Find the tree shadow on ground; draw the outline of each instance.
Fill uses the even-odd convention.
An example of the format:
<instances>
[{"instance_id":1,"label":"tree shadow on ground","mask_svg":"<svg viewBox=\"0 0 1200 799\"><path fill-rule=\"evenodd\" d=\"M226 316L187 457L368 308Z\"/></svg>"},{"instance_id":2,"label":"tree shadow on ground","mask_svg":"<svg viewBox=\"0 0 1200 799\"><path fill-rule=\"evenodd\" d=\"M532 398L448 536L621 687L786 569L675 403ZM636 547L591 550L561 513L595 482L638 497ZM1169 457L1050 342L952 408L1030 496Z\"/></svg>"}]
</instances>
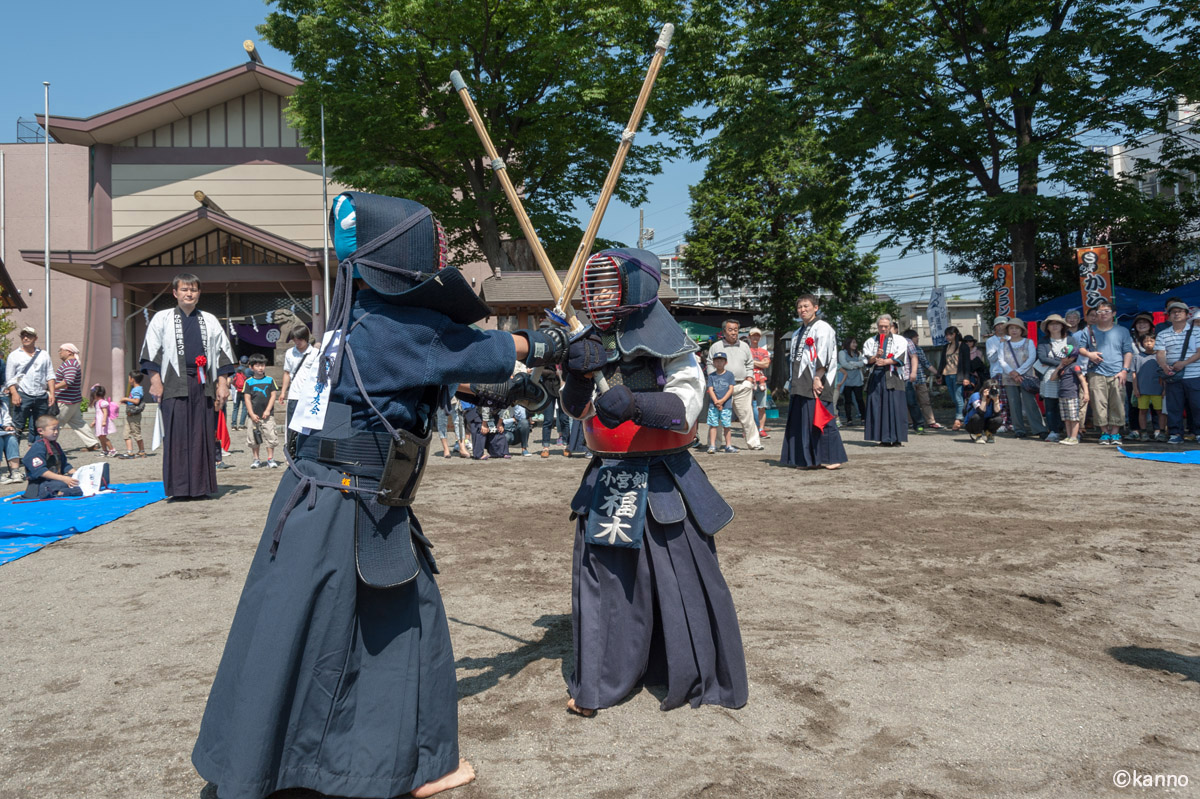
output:
<instances>
[{"instance_id":1,"label":"tree shadow on ground","mask_svg":"<svg viewBox=\"0 0 1200 799\"><path fill-rule=\"evenodd\" d=\"M1119 662L1147 669L1165 671L1182 675L1189 681L1200 682L1200 657L1182 655L1171 651L1155 648L1146 648L1135 646L1124 646L1107 649L1108 654Z\"/></svg>"},{"instance_id":2,"label":"tree shadow on ground","mask_svg":"<svg viewBox=\"0 0 1200 799\"><path fill-rule=\"evenodd\" d=\"M473 623L450 617L450 622L491 632L519 643L518 647L491 657L480 658L466 657L457 659L456 668L475 670L483 669L482 673L458 679L458 694L460 699L482 693L498 684L502 678L513 677L534 661L545 659L558 659L561 663L560 667L565 679L572 650L571 616L567 614L544 615L532 623L536 626L546 630L539 640L527 640L488 626Z\"/></svg>"}]
</instances>

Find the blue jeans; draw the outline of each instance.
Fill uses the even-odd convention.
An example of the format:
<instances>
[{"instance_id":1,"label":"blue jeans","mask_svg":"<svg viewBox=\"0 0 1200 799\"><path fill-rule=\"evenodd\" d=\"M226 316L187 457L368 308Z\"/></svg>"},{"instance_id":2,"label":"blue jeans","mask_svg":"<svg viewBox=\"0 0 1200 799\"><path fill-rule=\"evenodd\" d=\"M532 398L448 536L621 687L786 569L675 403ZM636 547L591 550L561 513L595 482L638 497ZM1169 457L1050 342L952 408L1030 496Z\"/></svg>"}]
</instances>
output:
<instances>
[{"instance_id":1,"label":"blue jeans","mask_svg":"<svg viewBox=\"0 0 1200 799\"><path fill-rule=\"evenodd\" d=\"M3 452L5 461L19 460L19 438L17 433L4 433L0 435L0 440L2 440Z\"/></svg>"},{"instance_id":2,"label":"blue jeans","mask_svg":"<svg viewBox=\"0 0 1200 799\"><path fill-rule=\"evenodd\" d=\"M916 396L915 385L912 381L907 381L905 385L905 390L906 400L911 422L914 429L923 429L924 425L924 418Z\"/></svg>"},{"instance_id":3,"label":"blue jeans","mask_svg":"<svg viewBox=\"0 0 1200 799\"><path fill-rule=\"evenodd\" d=\"M1051 432L1061 435L1064 435L1064 427L1059 408L1057 398L1043 398L1043 403L1045 407L1045 421L1048 428Z\"/></svg>"},{"instance_id":4,"label":"blue jeans","mask_svg":"<svg viewBox=\"0 0 1200 799\"><path fill-rule=\"evenodd\" d=\"M955 419L960 422L964 417L964 404L963 387L960 381L956 375L946 375L945 378L949 394L954 401L956 414Z\"/></svg>"},{"instance_id":5,"label":"blue jeans","mask_svg":"<svg viewBox=\"0 0 1200 799\"><path fill-rule=\"evenodd\" d=\"M15 429L18 437L27 420L28 425L27 442L32 445L37 439L36 421L39 417L48 413L49 403L48 394L37 397L31 397L18 389L17 393L21 400L20 404L12 407L12 415Z\"/></svg>"},{"instance_id":6,"label":"blue jeans","mask_svg":"<svg viewBox=\"0 0 1200 799\"><path fill-rule=\"evenodd\" d=\"M562 408L556 399L543 410L544 420L542 424L542 448L548 448L552 441L553 436L552 431L556 431L558 438L565 438L569 435L570 423L570 418Z\"/></svg>"},{"instance_id":7,"label":"blue jeans","mask_svg":"<svg viewBox=\"0 0 1200 799\"><path fill-rule=\"evenodd\" d=\"M236 426L245 426L248 416L248 412L243 397L243 393L239 391L234 391L234 407L230 424Z\"/></svg>"},{"instance_id":8,"label":"blue jeans","mask_svg":"<svg viewBox=\"0 0 1200 799\"><path fill-rule=\"evenodd\" d=\"M519 405L515 405L512 410L515 423L514 438L513 443L519 445L523 451L528 449L531 426L528 417L527 409Z\"/></svg>"}]
</instances>

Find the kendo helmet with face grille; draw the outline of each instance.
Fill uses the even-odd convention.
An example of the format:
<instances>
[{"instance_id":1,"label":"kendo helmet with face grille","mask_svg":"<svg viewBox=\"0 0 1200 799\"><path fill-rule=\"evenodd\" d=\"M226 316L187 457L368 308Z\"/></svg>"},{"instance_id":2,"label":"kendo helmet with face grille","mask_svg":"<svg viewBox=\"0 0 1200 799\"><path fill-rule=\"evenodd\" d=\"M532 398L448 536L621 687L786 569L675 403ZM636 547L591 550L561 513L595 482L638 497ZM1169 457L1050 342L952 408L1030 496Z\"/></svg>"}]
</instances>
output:
<instances>
[{"instance_id":1,"label":"kendo helmet with face grille","mask_svg":"<svg viewBox=\"0 0 1200 799\"><path fill-rule=\"evenodd\" d=\"M610 249L594 254L585 264L581 290L585 310L595 327L602 331L608 331L632 314L657 302L660 279L657 257L645 250L623 249Z\"/></svg>"}]
</instances>

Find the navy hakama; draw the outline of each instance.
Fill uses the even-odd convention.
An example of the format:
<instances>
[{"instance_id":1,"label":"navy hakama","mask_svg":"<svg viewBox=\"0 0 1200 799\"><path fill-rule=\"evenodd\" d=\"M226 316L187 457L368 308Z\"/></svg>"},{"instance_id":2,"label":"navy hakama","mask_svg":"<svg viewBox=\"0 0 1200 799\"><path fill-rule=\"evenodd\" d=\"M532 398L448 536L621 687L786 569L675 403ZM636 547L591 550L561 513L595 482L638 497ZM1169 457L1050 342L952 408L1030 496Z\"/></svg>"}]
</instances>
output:
<instances>
[{"instance_id":1,"label":"navy hakama","mask_svg":"<svg viewBox=\"0 0 1200 799\"><path fill-rule=\"evenodd\" d=\"M219 799L260 799L285 788L303 788L338 797L395 797L452 772L459 766L456 671L447 621L434 576L437 570L422 530L408 508L372 505L369 475L353 471L362 458L336 449L323 461L321 442L379 432L373 405L395 425L408 430L423 429L437 404L428 402L430 388L464 382L497 382L511 374L516 352L509 334L476 330L429 309L393 307L370 290L358 290L352 310L348 348L358 348L362 390L346 362L330 394L330 409L323 430L297 439L297 454L277 488L212 688L193 755L198 774L216 785ZM415 576L390 588L372 587L359 578L355 541L361 532L394 534L406 524L410 526L386 552L399 564L413 563ZM372 358L370 354L402 352L423 354L421 358ZM341 490L344 485L368 485L367 496Z\"/></svg>"},{"instance_id":2,"label":"navy hakama","mask_svg":"<svg viewBox=\"0 0 1200 799\"><path fill-rule=\"evenodd\" d=\"M188 374L188 397L166 398L161 399L159 411L162 416L163 446L163 481L165 494L170 497L203 497L217 492L216 463L216 426L212 400L206 397L204 386L197 381L194 371Z\"/></svg>"},{"instance_id":3,"label":"navy hakama","mask_svg":"<svg viewBox=\"0 0 1200 799\"><path fill-rule=\"evenodd\" d=\"M845 463L848 459L836 422L836 413L831 413L835 417L822 430L813 425L817 399L793 393L790 401L787 420L781 452L780 463L787 466L810 467Z\"/></svg>"},{"instance_id":4,"label":"navy hakama","mask_svg":"<svg viewBox=\"0 0 1200 799\"><path fill-rule=\"evenodd\" d=\"M503 459L510 456L510 449L507 437L504 432L498 432L494 426L495 422L493 421L492 431L485 436L487 452L491 458L498 458ZM509 424L516 424L515 421L510 421Z\"/></svg>"},{"instance_id":5,"label":"navy hakama","mask_svg":"<svg viewBox=\"0 0 1200 799\"><path fill-rule=\"evenodd\" d=\"M906 398L903 388L891 389L886 386L887 369L877 368L872 371L867 383L866 412L864 419L864 441L876 441L887 444L896 444L907 441L909 420L907 411Z\"/></svg>"},{"instance_id":6,"label":"navy hakama","mask_svg":"<svg viewBox=\"0 0 1200 799\"><path fill-rule=\"evenodd\" d=\"M357 579L354 540L356 498L335 489L316 486L313 509L307 509L308 496L285 521L277 554L270 554L276 518L300 479L291 468L284 474L268 516L267 528L253 560L212 690L192 757L198 774L216 785L220 799L260 799L282 788L303 787L340 797L393 797L452 772L458 765L455 666L446 616L434 577L436 567L420 536L415 517L410 517L421 568L414 581L392 589L368 588ZM302 459L294 468L318 481L337 484L343 474L322 464Z\"/></svg>"},{"instance_id":7,"label":"navy hakama","mask_svg":"<svg viewBox=\"0 0 1200 799\"><path fill-rule=\"evenodd\" d=\"M595 709L610 707L620 702L642 683L667 687L659 708L667 710L689 703L693 707L708 703L738 709L748 700L748 683L741 637L732 597L721 572L712 535L732 518L732 510L719 496L689 452L651 459L648 505L641 548L605 546L586 540L587 517L582 515L577 524L572 567L572 623L575 642L573 672L568 679L568 691L579 707ZM594 458L571 507L584 514L593 494L601 459Z\"/></svg>"}]
</instances>

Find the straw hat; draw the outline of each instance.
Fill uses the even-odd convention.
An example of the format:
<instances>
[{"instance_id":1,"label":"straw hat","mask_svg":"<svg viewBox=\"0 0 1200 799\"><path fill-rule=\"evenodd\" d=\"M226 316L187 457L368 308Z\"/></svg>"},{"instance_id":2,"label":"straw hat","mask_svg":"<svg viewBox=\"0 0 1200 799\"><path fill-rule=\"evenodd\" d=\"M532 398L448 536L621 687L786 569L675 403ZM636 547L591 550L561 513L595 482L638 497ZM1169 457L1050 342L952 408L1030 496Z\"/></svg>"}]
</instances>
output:
<instances>
[{"instance_id":1,"label":"straw hat","mask_svg":"<svg viewBox=\"0 0 1200 799\"><path fill-rule=\"evenodd\" d=\"M1017 326L1019 327L1024 335L1027 335L1027 326L1024 321L1017 317L1013 317L1007 322L1006 327Z\"/></svg>"},{"instance_id":2,"label":"straw hat","mask_svg":"<svg viewBox=\"0 0 1200 799\"><path fill-rule=\"evenodd\" d=\"M1039 328L1042 332L1047 332L1047 325L1051 322L1057 322L1061 324L1066 332L1070 332L1069 327L1063 317L1057 314L1050 314L1040 323Z\"/></svg>"}]
</instances>

